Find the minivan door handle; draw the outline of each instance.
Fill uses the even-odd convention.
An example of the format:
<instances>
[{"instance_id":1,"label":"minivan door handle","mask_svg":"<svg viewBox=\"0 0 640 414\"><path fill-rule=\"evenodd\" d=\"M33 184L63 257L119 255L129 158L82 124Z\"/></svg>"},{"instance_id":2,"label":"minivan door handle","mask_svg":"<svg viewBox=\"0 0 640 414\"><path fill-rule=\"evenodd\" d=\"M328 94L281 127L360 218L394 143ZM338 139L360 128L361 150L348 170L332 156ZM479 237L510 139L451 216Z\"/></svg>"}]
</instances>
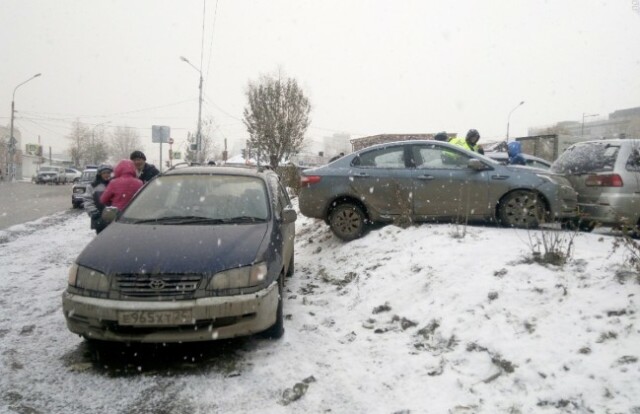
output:
<instances>
[{"instance_id":1,"label":"minivan door handle","mask_svg":"<svg viewBox=\"0 0 640 414\"><path fill-rule=\"evenodd\" d=\"M354 177L358 178L361 177L368 177L369 175L368 173L364 172L359 172L354 175Z\"/></svg>"},{"instance_id":2,"label":"minivan door handle","mask_svg":"<svg viewBox=\"0 0 640 414\"><path fill-rule=\"evenodd\" d=\"M425 174L421 174L423 175L419 175L415 178L422 180L433 180L435 177L431 175Z\"/></svg>"}]
</instances>

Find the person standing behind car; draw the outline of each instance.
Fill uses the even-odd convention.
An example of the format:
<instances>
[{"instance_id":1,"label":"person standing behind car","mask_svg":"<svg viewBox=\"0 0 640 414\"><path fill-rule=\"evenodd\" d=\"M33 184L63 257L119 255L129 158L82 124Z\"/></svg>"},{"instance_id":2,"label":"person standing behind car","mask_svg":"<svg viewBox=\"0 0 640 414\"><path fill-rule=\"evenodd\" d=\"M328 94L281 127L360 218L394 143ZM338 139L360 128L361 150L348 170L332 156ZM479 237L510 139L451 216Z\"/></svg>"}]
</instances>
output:
<instances>
[{"instance_id":1,"label":"person standing behind car","mask_svg":"<svg viewBox=\"0 0 640 414\"><path fill-rule=\"evenodd\" d=\"M521 147L521 143L517 141L513 141L508 143L507 147L508 149L508 163L514 165L526 165L526 161L522 153Z\"/></svg>"},{"instance_id":2,"label":"person standing behind car","mask_svg":"<svg viewBox=\"0 0 640 414\"><path fill-rule=\"evenodd\" d=\"M433 138L434 140L443 142L447 142L449 141L449 137L447 133L444 131L443 131L435 134Z\"/></svg>"},{"instance_id":3,"label":"person standing behind car","mask_svg":"<svg viewBox=\"0 0 640 414\"><path fill-rule=\"evenodd\" d=\"M94 229L98 235L108 224L102 220L101 215L104 208L104 204L100 202L100 198L109 183L113 169L110 165L103 164L98 167L94 181L87 186L84 196L84 207L91 219L91 229Z\"/></svg>"},{"instance_id":4,"label":"person standing behind car","mask_svg":"<svg viewBox=\"0 0 640 414\"><path fill-rule=\"evenodd\" d=\"M125 208L138 190L143 186L143 182L138 178L136 178L136 167L132 160L121 160L115 168L113 178L100 198L100 202L107 206L112 206L121 211Z\"/></svg>"},{"instance_id":5,"label":"person standing behind car","mask_svg":"<svg viewBox=\"0 0 640 414\"><path fill-rule=\"evenodd\" d=\"M159 174L159 170L152 164L146 163L146 155L141 151L137 150L130 153L130 160L134 162L136 169L136 176L140 179L145 183L149 181L154 177Z\"/></svg>"},{"instance_id":6,"label":"person standing behind car","mask_svg":"<svg viewBox=\"0 0 640 414\"><path fill-rule=\"evenodd\" d=\"M477 144L480 138L479 132L475 129L470 129L467 133L466 138L458 137L454 138L449 141L450 144L456 145L465 149L475 152L484 153L484 151L480 152L480 148Z\"/></svg>"}]
</instances>

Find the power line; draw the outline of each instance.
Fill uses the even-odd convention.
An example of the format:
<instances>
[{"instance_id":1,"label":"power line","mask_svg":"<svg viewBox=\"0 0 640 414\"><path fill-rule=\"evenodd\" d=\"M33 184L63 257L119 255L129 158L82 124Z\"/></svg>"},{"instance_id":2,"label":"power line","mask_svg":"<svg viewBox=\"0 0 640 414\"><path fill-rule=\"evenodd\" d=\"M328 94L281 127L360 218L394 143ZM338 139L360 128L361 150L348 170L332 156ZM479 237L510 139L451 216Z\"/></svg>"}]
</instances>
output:
<instances>
[{"instance_id":1,"label":"power line","mask_svg":"<svg viewBox=\"0 0 640 414\"><path fill-rule=\"evenodd\" d=\"M35 114L54 115L65 116L65 118L60 118L66 120L70 119L85 118L105 118L134 113L142 112L151 110L164 108L181 104L188 102L196 100L192 98L193 99L189 99L171 103L157 106L138 109L127 111L108 114L96 115L78 115L59 113L39 112L21 111L24 113Z\"/></svg>"}]
</instances>

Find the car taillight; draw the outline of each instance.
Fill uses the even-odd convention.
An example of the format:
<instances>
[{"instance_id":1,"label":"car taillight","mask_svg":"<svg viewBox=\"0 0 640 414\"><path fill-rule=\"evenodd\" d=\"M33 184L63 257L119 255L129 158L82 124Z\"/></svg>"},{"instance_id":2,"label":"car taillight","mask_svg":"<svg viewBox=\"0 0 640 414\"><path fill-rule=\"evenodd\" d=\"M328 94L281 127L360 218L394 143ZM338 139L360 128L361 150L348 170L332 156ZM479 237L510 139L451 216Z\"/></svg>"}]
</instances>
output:
<instances>
[{"instance_id":1,"label":"car taillight","mask_svg":"<svg viewBox=\"0 0 640 414\"><path fill-rule=\"evenodd\" d=\"M608 174L604 175L591 175L586 178L585 183L586 186L599 187L623 187L623 182L621 176L617 174Z\"/></svg>"},{"instance_id":2,"label":"car taillight","mask_svg":"<svg viewBox=\"0 0 640 414\"><path fill-rule=\"evenodd\" d=\"M301 185L308 185L306 186L320 182L321 178L321 176L314 175L310 176L308 176L302 175L300 181L301 179Z\"/></svg>"}]
</instances>

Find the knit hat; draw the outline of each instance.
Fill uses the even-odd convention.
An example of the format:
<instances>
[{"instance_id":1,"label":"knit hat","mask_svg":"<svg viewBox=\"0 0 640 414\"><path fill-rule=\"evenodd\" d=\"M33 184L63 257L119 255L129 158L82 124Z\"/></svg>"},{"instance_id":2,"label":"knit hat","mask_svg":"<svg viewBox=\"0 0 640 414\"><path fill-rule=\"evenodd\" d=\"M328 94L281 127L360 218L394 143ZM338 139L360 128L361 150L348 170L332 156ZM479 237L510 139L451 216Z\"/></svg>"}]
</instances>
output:
<instances>
[{"instance_id":1,"label":"knit hat","mask_svg":"<svg viewBox=\"0 0 640 414\"><path fill-rule=\"evenodd\" d=\"M100 174L105 171L113 172L113 169L111 165L105 164L103 164L99 166L97 170L97 174Z\"/></svg>"},{"instance_id":2,"label":"knit hat","mask_svg":"<svg viewBox=\"0 0 640 414\"><path fill-rule=\"evenodd\" d=\"M141 159L145 160L146 162L146 157L142 151L136 150L137 151L133 151L130 156L130 160Z\"/></svg>"}]
</instances>

